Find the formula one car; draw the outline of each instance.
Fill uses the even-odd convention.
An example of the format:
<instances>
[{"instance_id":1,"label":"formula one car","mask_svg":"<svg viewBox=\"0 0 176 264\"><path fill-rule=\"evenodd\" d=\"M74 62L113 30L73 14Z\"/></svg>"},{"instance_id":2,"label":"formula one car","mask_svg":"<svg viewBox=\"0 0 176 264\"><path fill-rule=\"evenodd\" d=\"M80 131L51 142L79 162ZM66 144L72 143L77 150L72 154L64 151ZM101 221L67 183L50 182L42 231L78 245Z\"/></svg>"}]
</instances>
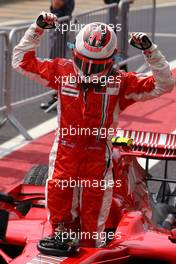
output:
<instances>
[{"instance_id":1,"label":"formula one car","mask_svg":"<svg viewBox=\"0 0 176 264\"><path fill-rule=\"evenodd\" d=\"M176 227L176 181L174 178L174 165L176 157L176 135L124 130L118 129L116 136L112 139L113 149L114 177L114 187L113 200L109 218L106 224L106 233L114 231L114 237L106 242L106 246L99 248L82 248L72 256L68 257L62 257L50 256L39 253L37 249L37 244L39 240L52 232L47 217L44 202L44 187L47 177L47 166L38 165L33 167L31 171L25 176L24 183L18 186L7 194L1 193L0 196L0 263L25 264L35 264L39 263L52 264L64 263L63 264L75 263L87 264L98 263L117 264L130 263L134 264L141 263L156 263L160 264L169 263L176 264L176 232L174 228Z\"/></svg>"}]
</instances>

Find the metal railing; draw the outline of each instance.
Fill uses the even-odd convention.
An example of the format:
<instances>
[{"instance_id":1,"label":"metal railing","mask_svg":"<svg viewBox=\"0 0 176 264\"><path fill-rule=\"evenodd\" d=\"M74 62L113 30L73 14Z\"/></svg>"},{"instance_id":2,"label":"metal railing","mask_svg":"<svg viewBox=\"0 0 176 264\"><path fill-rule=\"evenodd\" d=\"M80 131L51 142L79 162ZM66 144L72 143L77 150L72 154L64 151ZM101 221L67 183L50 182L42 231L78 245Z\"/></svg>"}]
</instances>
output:
<instances>
[{"instance_id":1,"label":"metal railing","mask_svg":"<svg viewBox=\"0 0 176 264\"><path fill-rule=\"evenodd\" d=\"M122 62L119 62L121 66L136 60L140 55L133 54L129 59L128 38L130 30L137 30L150 32L154 39L155 27L155 1L151 0L147 1L152 5L147 9L143 8L141 12L147 12L146 21L153 19L149 24L145 23L143 25L140 23L141 17L140 12L138 7L130 9L130 4L134 1L130 0L121 0L118 6L117 4L108 5L103 8L101 8L73 16L72 18L66 17L59 19L60 30L55 31L53 30L47 30L41 42L41 44L37 51L37 56L41 58L70 57L70 51L66 44L68 42L72 42L83 25L92 22L98 21L117 26L119 28L119 24L121 24L121 30L115 30L120 42L120 46ZM19 43L20 40L23 36L28 27L26 26L13 28L8 37L7 33L3 32L0 33L0 49L3 55L0 64L0 72L2 80L0 90L0 114L1 120L0 125L2 126L8 120L26 139L30 140L31 136L27 132L15 116L14 112L17 107L23 107L27 104L37 101L42 98L53 92L44 88L39 84L22 76L13 70L11 66L11 58L14 46ZM140 27L136 26L138 22L142 26ZM65 32L61 33L61 28Z\"/></svg>"},{"instance_id":2,"label":"metal railing","mask_svg":"<svg viewBox=\"0 0 176 264\"><path fill-rule=\"evenodd\" d=\"M156 8L156 0L125 0L120 2L119 6L119 10L121 19L122 29L122 34L123 38L121 40L121 49L123 57L123 61L120 63L120 67L121 66L128 63L129 67L133 65L134 61L138 61L138 65L143 64L137 70L134 71L139 72L145 71L147 67L147 63L143 63L143 57L141 53L139 54L138 50L133 48L129 47L128 43L129 35L132 32L145 32L149 34L153 41L155 40ZM134 70L133 66L132 68L131 67L132 71Z\"/></svg>"},{"instance_id":3,"label":"metal railing","mask_svg":"<svg viewBox=\"0 0 176 264\"><path fill-rule=\"evenodd\" d=\"M0 76L1 80L0 85L0 126L2 126L6 121L6 113L7 107L6 109L7 101L6 103L7 94L6 96L7 86L6 88L7 80L7 73L8 69L7 62L7 55L9 44L8 34L5 32L0 32L0 51L1 53L0 58L1 56L0 65Z\"/></svg>"}]
</instances>

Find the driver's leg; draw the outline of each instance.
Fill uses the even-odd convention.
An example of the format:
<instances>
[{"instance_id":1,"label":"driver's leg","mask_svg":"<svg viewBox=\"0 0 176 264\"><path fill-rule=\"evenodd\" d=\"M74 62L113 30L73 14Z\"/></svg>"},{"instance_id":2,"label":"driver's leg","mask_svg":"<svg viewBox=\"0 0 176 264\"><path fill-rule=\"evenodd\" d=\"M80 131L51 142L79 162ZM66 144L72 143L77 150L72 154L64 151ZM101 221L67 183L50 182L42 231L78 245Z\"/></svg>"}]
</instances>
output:
<instances>
[{"instance_id":1,"label":"driver's leg","mask_svg":"<svg viewBox=\"0 0 176 264\"><path fill-rule=\"evenodd\" d=\"M46 195L48 214L50 222L52 225L53 229L58 226L59 223L63 223L65 228L74 228L74 222L78 216L78 211L77 213L78 205L78 188L73 186L75 186L74 181L76 181L77 172L79 165L77 161L78 154L78 150L73 144L69 145L58 144L57 139L51 151L50 158L49 175L46 187Z\"/></svg>"},{"instance_id":2,"label":"driver's leg","mask_svg":"<svg viewBox=\"0 0 176 264\"><path fill-rule=\"evenodd\" d=\"M94 247L98 247L102 245L105 241L103 237L104 233L105 223L108 217L111 205L112 199L113 179L111 161L110 163L111 155L109 148L105 145L96 144L87 149L87 153L85 162L86 166L85 174L84 178L88 180L92 183L91 187L84 187L80 193L80 201L81 223L81 246Z\"/></svg>"}]
</instances>

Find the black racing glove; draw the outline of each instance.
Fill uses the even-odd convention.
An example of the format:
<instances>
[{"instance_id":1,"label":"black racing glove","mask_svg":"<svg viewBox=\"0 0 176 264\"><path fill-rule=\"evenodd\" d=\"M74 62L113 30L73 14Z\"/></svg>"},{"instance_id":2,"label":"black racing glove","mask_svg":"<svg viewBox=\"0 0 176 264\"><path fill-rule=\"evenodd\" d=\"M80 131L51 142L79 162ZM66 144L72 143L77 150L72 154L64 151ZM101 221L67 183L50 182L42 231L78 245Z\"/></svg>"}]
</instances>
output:
<instances>
[{"instance_id":1,"label":"black racing glove","mask_svg":"<svg viewBox=\"0 0 176 264\"><path fill-rule=\"evenodd\" d=\"M132 32L131 37L129 41L130 45L134 46L134 47L139 49L144 50L150 49L153 44L151 40L146 33L138 32L134 33L133 34Z\"/></svg>"},{"instance_id":2,"label":"black racing glove","mask_svg":"<svg viewBox=\"0 0 176 264\"><path fill-rule=\"evenodd\" d=\"M57 20L57 16L51 13L42 12L39 16L36 21L36 23L40 28L47 29L55 28L56 26Z\"/></svg>"}]
</instances>

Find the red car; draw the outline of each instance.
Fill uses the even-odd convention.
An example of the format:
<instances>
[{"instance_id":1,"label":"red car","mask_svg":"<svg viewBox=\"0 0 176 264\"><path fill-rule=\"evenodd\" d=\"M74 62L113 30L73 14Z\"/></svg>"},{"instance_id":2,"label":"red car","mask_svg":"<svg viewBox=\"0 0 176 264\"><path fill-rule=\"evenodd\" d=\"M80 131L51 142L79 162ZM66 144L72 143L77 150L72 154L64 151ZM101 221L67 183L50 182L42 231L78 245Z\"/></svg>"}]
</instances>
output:
<instances>
[{"instance_id":1,"label":"red car","mask_svg":"<svg viewBox=\"0 0 176 264\"><path fill-rule=\"evenodd\" d=\"M81 248L73 257L59 257L43 255L38 252L37 247L37 242L46 235L50 234L51 230L47 217L44 201L45 198L44 191L48 168L42 165L34 166L32 170L25 176L24 183L11 191L7 194L0 193L0 263L25 264L56 264L60 263L67 264L83 263L81 264L104 263L110 264L125 263L159 263L176 263L176 233L174 229L176 225L175 219L176 211L176 180L174 180L173 167L176 157L176 135L147 132L118 130L116 136L112 140L114 147L113 155L114 167L114 192L111 210L106 226L106 247L100 248ZM145 169L140 165L142 157L142 164L145 160ZM160 175L163 171L163 177Z\"/></svg>"}]
</instances>

